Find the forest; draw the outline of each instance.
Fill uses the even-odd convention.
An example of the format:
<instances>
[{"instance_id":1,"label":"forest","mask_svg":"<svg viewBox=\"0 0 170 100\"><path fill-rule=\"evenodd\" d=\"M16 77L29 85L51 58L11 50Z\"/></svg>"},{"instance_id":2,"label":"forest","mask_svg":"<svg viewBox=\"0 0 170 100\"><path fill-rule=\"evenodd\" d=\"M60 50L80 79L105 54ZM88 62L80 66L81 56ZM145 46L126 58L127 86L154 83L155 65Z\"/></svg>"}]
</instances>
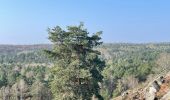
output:
<instances>
[{"instance_id":1,"label":"forest","mask_svg":"<svg viewBox=\"0 0 170 100\"><path fill-rule=\"evenodd\" d=\"M170 0L85 0L0 0L0 100L170 100L170 16Z\"/></svg>"},{"instance_id":2,"label":"forest","mask_svg":"<svg viewBox=\"0 0 170 100\"><path fill-rule=\"evenodd\" d=\"M100 93L103 97L106 100L113 98L119 95L124 91L137 87L141 86L145 83L150 80L155 76L160 74L167 73L167 69L169 69L170 63L169 58L170 60L170 43L149 43L143 44L121 43L105 43L95 48L95 49L101 52L100 58L105 60L106 66L102 72L103 78L103 82L100 91ZM45 45L41 44L42 45L0 45L0 98L3 100L21 100L21 98L25 100L50 100L53 98L52 93L50 86L51 77L50 70L54 63L53 59L48 58L44 53L44 50L51 50L53 45L49 44Z\"/></svg>"},{"instance_id":3,"label":"forest","mask_svg":"<svg viewBox=\"0 0 170 100\"><path fill-rule=\"evenodd\" d=\"M49 28L48 31L49 36L48 38L51 42L51 44L25 45L0 45L0 99L5 100L73 100L109 100L121 95L126 91L132 89L143 87L157 76L164 75L168 72L170 64L170 43L146 43L142 44L128 43L102 43L101 38L102 31L91 34L84 28L84 24L81 22L79 26L69 26L65 29L62 29L59 25L53 28Z\"/></svg>"}]
</instances>

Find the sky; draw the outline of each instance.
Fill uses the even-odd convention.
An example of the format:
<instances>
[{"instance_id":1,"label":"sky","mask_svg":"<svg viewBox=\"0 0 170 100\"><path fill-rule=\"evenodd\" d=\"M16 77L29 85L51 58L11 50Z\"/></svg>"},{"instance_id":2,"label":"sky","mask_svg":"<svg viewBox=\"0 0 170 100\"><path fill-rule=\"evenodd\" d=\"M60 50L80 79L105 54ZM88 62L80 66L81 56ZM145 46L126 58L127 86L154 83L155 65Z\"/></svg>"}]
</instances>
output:
<instances>
[{"instance_id":1,"label":"sky","mask_svg":"<svg viewBox=\"0 0 170 100\"><path fill-rule=\"evenodd\" d=\"M58 25L64 28L70 25L79 25L80 22L84 22L85 26L90 33L94 33L98 31L103 31L102 37L102 41L106 43L115 43L122 42L137 43L160 42L170 42L170 0L0 0L0 44L33 44L50 43L48 40L48 34L47 29L48 27L52 28Z\"/></svg>"}]
</instances>

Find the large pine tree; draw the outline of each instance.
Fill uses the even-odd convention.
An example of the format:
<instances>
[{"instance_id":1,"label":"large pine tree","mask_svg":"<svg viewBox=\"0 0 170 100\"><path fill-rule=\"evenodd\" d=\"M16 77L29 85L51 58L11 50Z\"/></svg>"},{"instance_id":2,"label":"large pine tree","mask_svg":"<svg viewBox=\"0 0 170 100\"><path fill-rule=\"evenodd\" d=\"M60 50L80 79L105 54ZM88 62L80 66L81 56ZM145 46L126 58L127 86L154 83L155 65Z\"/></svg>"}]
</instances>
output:
<instances>
[{"instance_id":1,"label":"large pine tree","mask_svg":"<svg viewBox=\"0 0 170 100\"><path fill-rule=\"evenodd\" d=\"M102 82L103 77L101 74L101 72L105 66L105 62L101 60L99 56L100 54L101 53L94 48L95 47L102 44L100 36L102 32L98 32L90 35L88 31L84 29L84 25L82 23L78 26L69 26L68 25L67 30L63 30L61 27L57 26L52 29L48 30L49 35L49 39L53 44L53 49L49 51L47 50L48 55L55 59L56 63L55 61L54 67L51 68L51 76L52 74L51 82L50 86L54 97L54 99L59 100L78 100L76 99L89 100L94 96L97 98L102 99L102 97L99 93L100 88L99 83Z\"/></svg>"}]
</instances>

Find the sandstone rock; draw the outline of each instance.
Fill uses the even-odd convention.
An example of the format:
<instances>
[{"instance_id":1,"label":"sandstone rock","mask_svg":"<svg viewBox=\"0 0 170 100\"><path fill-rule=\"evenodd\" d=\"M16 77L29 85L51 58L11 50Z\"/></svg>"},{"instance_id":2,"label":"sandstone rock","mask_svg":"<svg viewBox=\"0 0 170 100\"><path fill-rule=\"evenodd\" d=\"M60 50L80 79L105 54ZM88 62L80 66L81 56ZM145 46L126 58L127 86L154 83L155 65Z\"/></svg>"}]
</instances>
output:
<instances>
[{"instance_id":1,"label":"sandstone rock","mask_svg":"<svg viewBox=\"0 0 170 100\"><path fill-rule=\"evenodd\" d=\"M170 90L168 93L163 96L160 100L170 100Z\"/></svg>"}]
</instances>

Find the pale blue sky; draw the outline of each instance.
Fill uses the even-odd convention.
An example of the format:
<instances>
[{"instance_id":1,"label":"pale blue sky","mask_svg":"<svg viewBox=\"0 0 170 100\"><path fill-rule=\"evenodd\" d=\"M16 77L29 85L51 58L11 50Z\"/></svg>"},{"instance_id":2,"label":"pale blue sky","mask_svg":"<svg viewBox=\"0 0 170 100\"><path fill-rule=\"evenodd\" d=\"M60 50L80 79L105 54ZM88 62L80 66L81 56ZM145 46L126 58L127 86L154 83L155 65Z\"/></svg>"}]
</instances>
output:
<instances>
[{"instance_id":1,"label":"pale blue sky","mask_svg":"<svg viewBox=\"0 0 170 100\"><path fill-rule=\"evenodd\" d=\"M131 42L135 43L148 42L170 42L170 0L0 0L0 44L29 44L46 43L50 43L47 39L48 35L47 31L46 31L48 27L52 27L58 25L64 27L68 25L78 25L82 21L84 22L86 27L90 32L103 31L102 37L104 42Z\"/></svg>"}]
</instances>

